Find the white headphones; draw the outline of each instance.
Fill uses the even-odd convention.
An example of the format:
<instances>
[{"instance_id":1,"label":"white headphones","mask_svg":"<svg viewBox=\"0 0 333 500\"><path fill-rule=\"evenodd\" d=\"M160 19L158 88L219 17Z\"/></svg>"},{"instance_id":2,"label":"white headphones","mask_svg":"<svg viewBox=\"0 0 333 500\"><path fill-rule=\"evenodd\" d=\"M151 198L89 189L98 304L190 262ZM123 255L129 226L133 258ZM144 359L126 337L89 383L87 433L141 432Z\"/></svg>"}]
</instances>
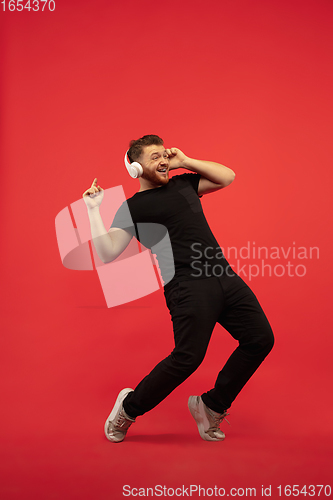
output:
<instances>
[{"instance_id":1,"label":"white headphones","mask_svg":"<svg viewBox=\"0 0 333 500\"><path fill-rule=\"evenodd\" d=\"M137 162L129 163L127 158L128 152L128 150L125 155L124 162L125 160L125 165L129 173L132 178L137 178L143 175L143 169L140 163Z\"/></svg>"}]
</instances>

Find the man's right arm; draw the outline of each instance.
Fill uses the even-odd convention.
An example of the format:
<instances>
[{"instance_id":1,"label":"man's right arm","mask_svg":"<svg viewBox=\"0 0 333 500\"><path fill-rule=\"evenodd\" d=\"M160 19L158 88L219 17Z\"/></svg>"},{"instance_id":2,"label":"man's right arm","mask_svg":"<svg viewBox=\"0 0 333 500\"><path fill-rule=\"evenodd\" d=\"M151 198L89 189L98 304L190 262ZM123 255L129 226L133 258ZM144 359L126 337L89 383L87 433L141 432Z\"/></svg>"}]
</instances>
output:
<instances>
[{"instance_id":1,"label":"man's right arm","mask_svg":"<svg viewBox=\"0 0 333 500\"><path fill-rule=\"evenodd\" d=\"M108 231L106 230L99 211L99 207L103 199L104 191L100 186L97 186L97 178L95 178L90 188L82 194L87 206L91 230L92 240L99 258L105 263L111 262L117 258L125 249L128 245L132 238L132 235L126 230L116 228L112 228Z\"/></svg>"}]
</instances>

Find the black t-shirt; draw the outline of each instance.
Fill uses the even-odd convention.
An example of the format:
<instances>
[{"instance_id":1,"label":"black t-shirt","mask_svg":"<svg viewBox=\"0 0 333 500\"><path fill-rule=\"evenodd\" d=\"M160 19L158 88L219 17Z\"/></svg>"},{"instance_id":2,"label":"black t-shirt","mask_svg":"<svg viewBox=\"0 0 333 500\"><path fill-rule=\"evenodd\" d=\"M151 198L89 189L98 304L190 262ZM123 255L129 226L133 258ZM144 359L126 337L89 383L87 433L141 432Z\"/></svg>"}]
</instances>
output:
<instances>
[{"instance_id":1,"label":"black t-shirt","mask_svg":"<svg viewBox=\"0 0 333 500\"><path fill-rule=\"evenodd\" d=\"M165 186L138 192L121 205L116 214L111 227L124 229L128 231L156 255L164 282L168 284L175 273L173 280L183 280L203 278L221 274L221 269L228 265L204 215L198 193L200 174L185 174L173 176ZM174 262L174 271L170 269Z\"/></svg>"}]
</instances>

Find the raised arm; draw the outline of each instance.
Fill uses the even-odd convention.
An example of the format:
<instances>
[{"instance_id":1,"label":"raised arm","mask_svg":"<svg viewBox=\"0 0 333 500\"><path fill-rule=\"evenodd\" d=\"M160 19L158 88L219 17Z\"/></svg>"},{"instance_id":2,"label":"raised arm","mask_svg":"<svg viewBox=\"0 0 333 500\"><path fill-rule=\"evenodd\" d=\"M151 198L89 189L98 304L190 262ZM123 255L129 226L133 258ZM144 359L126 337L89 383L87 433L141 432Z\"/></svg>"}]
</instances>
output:
<instances>
[{"instance_id":1,"label":"raised arm","mask_svg":"<svg viewBox=\"0 0 333 500\"><path fill-rule=\"evenodd\" d=\"M186 156L182 151L177 148L166 149L169 159L170 170L177 168L183 168L197 173L201 175L198 188L198 194L201 195L209 193L226 187L234 181L235 174L231 169L221 164L209 161L193 159Z\"/></svg>"},{"instance_id":2,"label":"raised arm","mask_svg":"<svg viewBox=\"0 0 333 500\"><path fill-rule=\"evenodd\" d=\"M132 237L132 235L126 230L116 228L112 228L108 231L106 230L99 211L99 207L102 202L104 194L104 190L99 186L97 184L97 178L95 178L90 188L83 193L84 200L87 206L93 243L99 257L105 264L116 259L125 249L128 245Z\"/></svg>"}]
</instances>

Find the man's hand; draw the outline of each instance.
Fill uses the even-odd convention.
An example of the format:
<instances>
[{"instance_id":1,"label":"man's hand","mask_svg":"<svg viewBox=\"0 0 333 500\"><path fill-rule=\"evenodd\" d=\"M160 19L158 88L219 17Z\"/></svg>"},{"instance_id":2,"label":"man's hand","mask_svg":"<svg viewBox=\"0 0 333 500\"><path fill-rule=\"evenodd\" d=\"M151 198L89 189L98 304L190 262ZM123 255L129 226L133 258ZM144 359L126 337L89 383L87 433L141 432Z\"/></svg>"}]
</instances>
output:
<instances>
[{"instance_id":1,"label":"man's hand","mask_svg":"<svg viewBox=\"0 0 333 500\"><path fill-rule=\"evenodd\" d=\"M98 185L97 184L97 178L95 178L90 188L83 193L83 197L88 209L92 209L98 207L99 207L102 202L104 194L104 190Z\"/></svg>"},{"instance_id":2,"label":"man's hand","mask_svg":"<svg viewBox=\"0 0 333 500\"><path fill-rule=\"evenodd\" d=\"M180 149L176 148L172 148L170 149L166 149L167 155L168 153L169 163L169 170L171 170L179 168L186 168L185 165L187 159L188 161L188 158Z\"/></svg>"},{"instance_id":3,"label":"man's hand","mask_svg":"<svg viewBox=\"0 0 333 500\"><path fill-rule=\"evenodd\" d=\"M166 149L169 160L169 170L179 168L183 168L201 175L198 187L198 196L218 190L227 186L234 180L235 174L231 169L218 163L204 160L199 160L188 157L180 150L177 148Z\"/></svg>"}]
</instances>

